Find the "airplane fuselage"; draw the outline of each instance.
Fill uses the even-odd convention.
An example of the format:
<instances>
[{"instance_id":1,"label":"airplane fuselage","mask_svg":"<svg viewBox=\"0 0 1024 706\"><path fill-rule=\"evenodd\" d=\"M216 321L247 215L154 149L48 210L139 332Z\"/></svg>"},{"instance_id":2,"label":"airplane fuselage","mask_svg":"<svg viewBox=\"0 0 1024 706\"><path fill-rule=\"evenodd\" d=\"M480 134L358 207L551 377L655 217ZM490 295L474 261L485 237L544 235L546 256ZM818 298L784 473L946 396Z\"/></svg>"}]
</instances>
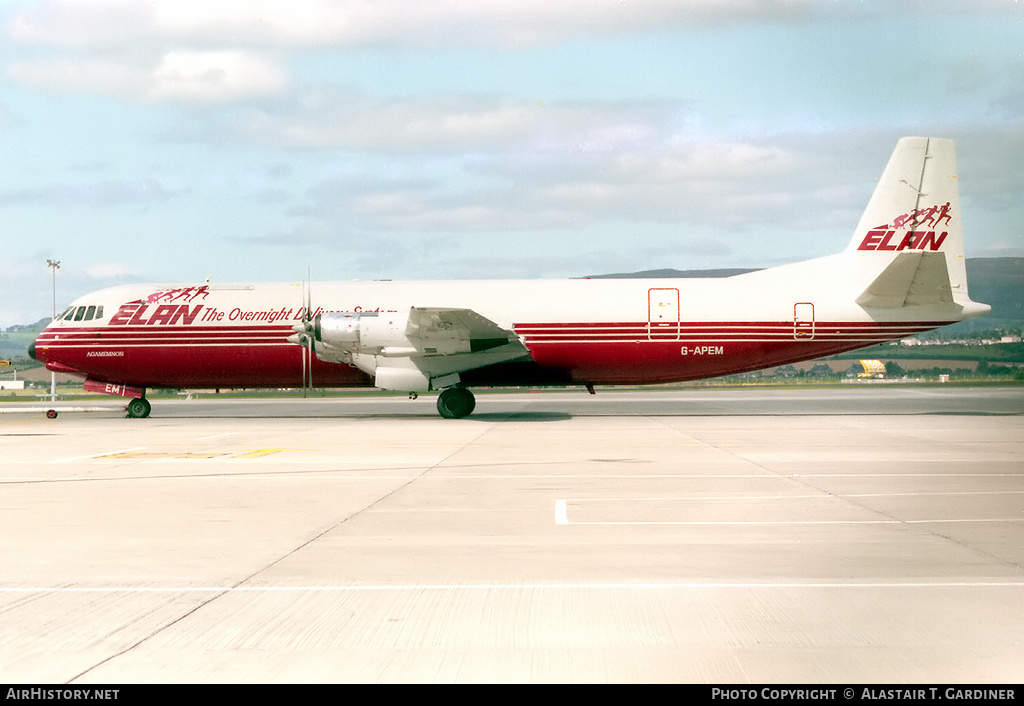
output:
<instances>
[{"instance_id":1,"label":"airplane fuselage","mask_svg":"<svg viewBox=\"0 0 1024 706\"><path fill-rule=\"evenodd\" d=\"M399 315L418 305L465 307L516 333L532 360L498 362L462 374L472 385L567 384L644 384L683 381L743 372L824 356L908 336L951 322L942 312L922 310L909 317L901 310L897 320L878 320L836 293L832 279L828 290L786 278L775 282L769 295L758 295L757 272L723 279L579 280L313 283L312 316L324 312L376 313L380 316ZM92 380L142 387L181 388L296 387L302 385L302 348L287 341L294 325L307 317L300 282L245 285L131 285L98 291L76 306L103 306L103 318L86 321L58 320L37 339L34 354L52 369L83 374ZM373 377L354 366L321 361L313 357L311 379L316 387L373 386Z\"/></svg>"}]
</instances>

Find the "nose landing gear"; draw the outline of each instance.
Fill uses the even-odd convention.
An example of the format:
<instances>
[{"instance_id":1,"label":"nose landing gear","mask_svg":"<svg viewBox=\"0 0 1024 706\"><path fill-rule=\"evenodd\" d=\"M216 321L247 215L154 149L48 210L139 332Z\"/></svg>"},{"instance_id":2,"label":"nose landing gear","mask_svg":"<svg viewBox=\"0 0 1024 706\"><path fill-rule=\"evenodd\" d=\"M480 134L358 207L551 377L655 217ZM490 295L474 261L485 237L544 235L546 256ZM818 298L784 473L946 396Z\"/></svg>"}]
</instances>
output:
<instances>
[{"instance_id":1,"label":"nose landing gear","mask_svg":"<svg viewBox=\"0 0 1024 706\"><path fill-rule=\"evenodd\" d=\"M151 404L144 398L135 398L130 401L126 408L127 416L130 418L145 418L149 416L151 411Z\"/></svg>"}]
</instances>

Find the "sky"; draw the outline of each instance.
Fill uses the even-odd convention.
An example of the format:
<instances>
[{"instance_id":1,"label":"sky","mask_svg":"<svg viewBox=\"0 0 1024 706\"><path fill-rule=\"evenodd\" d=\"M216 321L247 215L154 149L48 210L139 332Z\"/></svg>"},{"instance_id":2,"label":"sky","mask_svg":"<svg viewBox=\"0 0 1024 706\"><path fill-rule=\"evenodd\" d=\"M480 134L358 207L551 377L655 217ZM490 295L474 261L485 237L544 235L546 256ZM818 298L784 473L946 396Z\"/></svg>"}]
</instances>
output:
<instances>
[{"instance_id":1,"label":"sky","mask_svg":"<svg viewBox=\"0 0 1024 706\"><path fill-rule=\"evenodd\" d=\"M1024 255L1024 3L1013 0L429 0L0 0L0 328L51 316L56 259L56 309L95 289L132 282L177 283L323 280L559 278L663 268L765 267L830 254L844 249L897 140L906 134L953 138L957 145L967 258Z\"/></svg>"}]
</instances>

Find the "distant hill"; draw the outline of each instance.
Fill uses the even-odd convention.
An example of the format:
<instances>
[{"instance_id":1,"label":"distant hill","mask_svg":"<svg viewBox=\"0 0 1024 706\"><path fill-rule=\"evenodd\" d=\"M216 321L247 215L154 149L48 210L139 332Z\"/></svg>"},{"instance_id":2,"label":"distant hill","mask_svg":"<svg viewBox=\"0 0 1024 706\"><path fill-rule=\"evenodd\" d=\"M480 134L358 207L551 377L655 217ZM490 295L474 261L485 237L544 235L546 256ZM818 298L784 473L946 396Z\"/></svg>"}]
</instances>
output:
<instances>
[{"instance_id":1,"label":"distant hill","mask_svg":"<svg viewBox=\"0 0 1024 706\"><path fill-rule=\"evenodd\" d=\"M999 329L1019 330L1024 328L1024 258L973 258L966 261L970 294L973 300L991 305L993 309L989 315L951 326L943 329L944 335L957 332L966 333Z\"/></svg>"},{"instance_id":2,"label":"distant hill","mask_svg":"<svg viewBox=\"0 0 1024 706\"><path fill-rule=\"evenodd\" d=\"M1024 328L1024 258L974 258L966 260L971 299L991 305L993 309L990 315L942 328L943 336L989 331L1000 329L1017 331ZM590 276L591 279L612 278L716 278L733 276L758 270L752 269L725 269L691 270L657 269L630 273L619 273Z\"/></svg>"},{"instance_id":3,"label":"distant hill","mask_svg":"<svg viewBox=\"0 0 1024 706\"><path fill-rule=\"evenodd\" d=\"M34 335L12 335L5 333L0 333L0 359L9 359L22 358L27 356L27 350L29 345L34 338Z\"/></svg>"},{"instance_id":4,"label":"distant hill","mask_svg":"<svg viewBox=\"0 0 1024 706\"><path fill-rule=\"evenodd\" d=\"M725 268L725 269L691 270L659 269L628 273L618 273L588 276L587 279L595 279L618 278L626 279L633 278L722 278L758 271L758 269Z\"/></svg>"},{"instance_id":5,"label":"distant hill","mask_svg":"<svg viewBox=\"0 0 1024 706\"><path fill-rule=\"evenodd\" d=\"M51 319L50 317L45 317L34 323L26 325L14 325L9 327L4 331L7 333L39 333L50 323Z\"/></svg>"},{"instance_id":6,"label":"distant hill","mask_svg":"<svg viewBox=\"0 0 1024 706\"><path fill-rule=\"evenodd\" d=\"M0 359L11 359L25 357L27 353L27 349L38 333L42 331L51 321L50 317L46 317L32 324L11 326L0 332Z\"/></svg>"}]
</instances>

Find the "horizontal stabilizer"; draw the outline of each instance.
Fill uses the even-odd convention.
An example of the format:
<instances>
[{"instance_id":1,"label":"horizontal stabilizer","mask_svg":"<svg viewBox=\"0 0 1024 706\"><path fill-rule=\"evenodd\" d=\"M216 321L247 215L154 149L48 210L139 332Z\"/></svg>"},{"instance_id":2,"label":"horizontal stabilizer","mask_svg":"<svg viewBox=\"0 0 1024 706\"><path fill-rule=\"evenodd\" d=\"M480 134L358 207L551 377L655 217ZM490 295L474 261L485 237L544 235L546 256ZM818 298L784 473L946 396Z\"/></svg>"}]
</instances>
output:
<instances>
[{"instance_id":1,"label":"horizontal stabilizer","mask_svg":"<svg viewBox=\"0 0 1024 706\"><path fill-rule=\"evenodd\" d=\"M900 308L908 306L953 304L953 295L945 255L935 252L904 252L897 255L856 300L857 304L867 308Z\"/></svg>"}]
</instances>

